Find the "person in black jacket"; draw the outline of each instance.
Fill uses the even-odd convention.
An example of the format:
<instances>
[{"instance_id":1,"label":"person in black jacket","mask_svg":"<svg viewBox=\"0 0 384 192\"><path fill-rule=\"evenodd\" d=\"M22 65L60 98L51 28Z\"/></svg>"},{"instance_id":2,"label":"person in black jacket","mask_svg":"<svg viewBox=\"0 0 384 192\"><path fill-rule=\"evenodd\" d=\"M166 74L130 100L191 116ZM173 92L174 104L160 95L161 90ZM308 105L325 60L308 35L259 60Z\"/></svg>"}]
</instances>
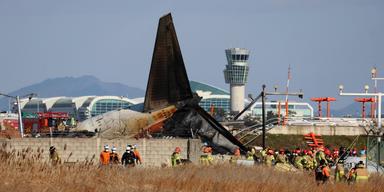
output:
<instances>
[{"instance_id":1,"label":"person in black jacket","mask_svg":"<svg viewBox=\"0 0 384 192\"><path fill-rule=\"evenodd\" d=\"M123 166L124 165L126 167L134 167L135 165L136 157L133 151L132 152L132 148L129 144L126 149L126 151L123 155L121 161Z\"/></svg>"}]
</instances>

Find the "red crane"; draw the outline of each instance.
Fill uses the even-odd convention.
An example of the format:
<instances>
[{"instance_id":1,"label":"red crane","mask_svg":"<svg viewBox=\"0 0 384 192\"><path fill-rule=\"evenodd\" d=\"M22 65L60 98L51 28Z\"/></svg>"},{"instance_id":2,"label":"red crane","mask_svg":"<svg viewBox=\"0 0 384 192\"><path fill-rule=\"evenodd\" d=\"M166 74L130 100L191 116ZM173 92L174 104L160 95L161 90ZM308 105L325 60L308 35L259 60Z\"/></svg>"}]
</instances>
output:
<instances>
[{"instance_id":1,"label":"red crane","mask_svg":"<svg viewBox=\"0 0 384 192\"><path fill-rule=\"evenodd\" d=\"M327 118L331 117L330 116L330 102L335 101L336 101L336 99L332 97L319 97L317 98L311 98L311 102L312 101L318 102L318 117L322 117L321 102L327 102Z\"/></svg>"},{"instance_id":2,"label":"red crane","mask_svg":"<svg viewBox=\"0 0 384 192\"><path fill-rule=\"evenodd\" d=\"M362 104L362 119L365 119L365 103L367 102L371 103L371 116L372 120L374 118L374 114L373 112L374 108L373 106L375 102L375 99L373 98L355 98L354 100L357 102L361 102Z\"/></svg>"}]
</instances>

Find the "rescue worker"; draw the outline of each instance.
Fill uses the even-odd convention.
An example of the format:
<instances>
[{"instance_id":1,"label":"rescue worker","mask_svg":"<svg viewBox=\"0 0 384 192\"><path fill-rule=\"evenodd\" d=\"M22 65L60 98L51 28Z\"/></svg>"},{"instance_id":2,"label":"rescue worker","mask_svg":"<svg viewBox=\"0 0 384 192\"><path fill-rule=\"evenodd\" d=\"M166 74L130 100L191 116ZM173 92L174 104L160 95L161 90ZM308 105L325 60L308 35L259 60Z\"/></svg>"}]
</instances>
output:
<instances>
[{"instance_id":1,"label":"rescue worker","mask_svg":"<svg viewBox=\"0 0 384 192\"><path fill-rule=\"evenodd\" d=\"M118 153L116 152L116 148L113 146L111 150L110 157L110 164L113 165L118 165L120 163L120 159Z\"/></svg>"},{"instance_id":2,"label":"rescue worker","mask_svg":"<svg viewBox=\"0 0 384 192\"><path fill-rule=\"evenodd\" d=\"M309 154L312 160L312 167L313 171L318 165L317 162L315 158L315 154L313 150L311 150Z\"/></svg>"},{"instance_id":3,"label":"rescue worker","mask_svg":"<svg viewBox=\"0 0 384 192\"><path fill-rule=\"evenodd\" d=\"M262 148L260 147L254 147L253 149L255 150L255 154L254 157L256 162L261 163L263 158L262 155Z\"/></svg>"},{"instance_id":4,"label":"rescue worker","mask_svg":"<svg viewBox=\"0 0 384 192\"><path fill-rule=\"evenodd\" d=\"M126 167L134 167L135 165L136 157L133 151L132 152L132 148L131 145L127 145L126 150L126 151L123 155L121 161L123 166L124 165Z\"/></svg>"},{"instance_id":5,"label":"rescue worker","mask_svg":"<svg viewBox=\"0 0 384 192\"><path fill-rule=\"evenodd\" d=\"M317 151L315 156L316 156L317 165L318 164L320 164L320 161L323 160L325 161L325 164L328 164L326 158L324 151L324 147L322 146L321 145L318 149L318 151Z\"/></svg>"},{"instance_id":6,"label":"rescue worker","mask_svg":"<svg viewBox=\"0 0 384 192\"><path fill-rule=\"evenodd\" d=\"M279 153L276 158L276 163L281 163L286 164L287 162L287 157L286 157L284 149L280 149Z\"/></svg>"},{"instance_id":7,"label":"rescue worker","mask_svg":"<svg viewBox=\"0 0 384 192\"><path fill-rule=\"evenodd\" d=\"M306 161L303 157L303 153L301 153L297 155L294 160L294 165L297 169L302 170L304 169L304 164L306 164Z\"/></svg>"},{"instance_id":8,"label":"rescue worker","mask_svg":"<svg viewBox=\"0 0 384 192\"><path fill-rule=\"evenodd\" d=\"M49 150L50 154L49 153L50 160L52 165L55 166L61 163L61 159L55 147L56 146L51 146Z\"/></svg>"},{"instance_id":9,"label":"rescue worker","mask_svg":"<svg viewBox=\"0 0 384 192\"><path fill-rule=\"evenodd\" d=\"M285 171L283 172L289 171L291 170L291 166L288 164L287 157L286 157L284 149L280 149L279 153L276 158L276 163L275 168L280 171Z\"/></svg>"},{"instance_id":10,"label":"rescue worker","mask_svg":"<svg viewBox=\"0 0 384 192\"><path fill-rule=\"evenodd\" d=\"M311 170L313 165L312 159L309 155L309 151L305 150L303 152L303 161L302 159L303 168L307 170Z\"/></svg>"},{"instance_id":11,"label":"rescue worker","mask_svg":"<svg viewBox=\"0 0 384 192\"><path fill-rule=\"evenodd\" d=\"M321 158L319 166L315 169L315 179L317 183L317 185L327 183L330 177L330 172L329 168L326 164L326 162L323 158L322 160Z\"/></svg>"},{"instance_id":12,"label":"rescue worker","mask_svg":"<svg viewBox=\"0 0 384 192\"><path fill-rule=\"evenodd\" d=\"M369 178L369 175L367 170L365 166L364 165L363 161L361 161L357 164L356 164L354 168L350 171L349 176L349 182L358 182L356 183L363 182L367 182Z\"/></svg>"},{"instance_id":13,"label":"rescue worker","mask_svg":"<svg viewBox=\"0 0 384 192\"><path fill-rule=\"evenodd\" d=\"M178 166L182 164L181 157L180 152L181 154L181 149L180 147L176 147L174 151L171 156L171 163L172 167Z\"/></svg>"},{"instance_id":14,"label":"rescue worker","mask_svg":"<svg viewBox=\"0 0 384 192\"><path fill-rule=\"evenodd\" d=\"M230 159L230 163L235 164L237 163L238 162L236 161L241 159L241 155L240 150L241 149L237 148L234 150L234 154Z\"/></svg>"},{"instance_id":15,"label":"rescue worker","mask_svg":"<svg viewBox=\"0 0 384 192\"><path fill-rule=\"evenodd\" d=\"M136 159L136 162L134 163L138 164L142 164L143 161L139 151L138 151L136 143L134 146L133 144L133 151L135 155Z\"/></svg>"},{"instance_id":16,"label":"rescue worker","mask_svg":"<svg viewBox=\"0 0 384 192\"><path fill-rule=\"evenodd\" d=\"M335 181L338 182L345 181L344 163L345 162L341 159L337 162L335 170Z\"/></svg>"},{"instance_id":17,"label":"rescue worker","mask_svg":"<svg viewBox=\"0 0 384 192\"><path fill-rule=\"evenodd\" d=\"M338 159L339 157L339 151L336 147L333 152L333 159Z\"/></svg>"},{"instance_id":18,"label":"rescue worker","mask_svg":"<svg viewBox=\"0 0 384 192\"><path fill-rule=\"evenodd\" d=\"M105 165L109 165L110 161L110 157L109 146L107 145L104 146L104 151L101 152L100 157L100 165L105 166Z\"/></svg>"},{"instance_id":19,"label":"rescue worker","mask_svg":"<svg viewBox=\"0 0 384 192\"><path fill-rule=\"evenodd\" d=\"M255 157L256 151L253 147L251 150L247 152L246 159L246 160L251 161L255 161Z\"/></svg>"},{"instance_id":20,"label":"rescue worker","mask_svg":"<svg viewBox=\"0 0 384 192\"><path fill-rule=\"evenodd\" d=\"M212 165L213 163L213 158L211 154L212 154L212 148L207 144L209 143L204 143L203 148L202 146L202 150L203 154L200 157L200 163L203 165Z\"/></svg>"},{"instance_id":21,"label":"rescue worker","mask_svg":"<svg viewBox=\"0 0 384 192\"><path fill-rule=\"evenodd\" d=\"M273 165L274 165L275 162L274 153L272 149L269 149L267 152L267 154L265 158L265 164L270 167Z\"/></svg>"}]
</instances>

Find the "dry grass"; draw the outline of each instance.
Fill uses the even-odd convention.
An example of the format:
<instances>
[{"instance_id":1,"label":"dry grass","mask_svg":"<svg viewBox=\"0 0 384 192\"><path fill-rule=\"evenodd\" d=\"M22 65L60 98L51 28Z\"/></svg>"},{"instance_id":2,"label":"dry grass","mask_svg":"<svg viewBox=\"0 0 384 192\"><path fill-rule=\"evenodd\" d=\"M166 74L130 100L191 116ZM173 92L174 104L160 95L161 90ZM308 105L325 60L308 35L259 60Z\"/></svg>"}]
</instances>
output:
<instances>
[{"instance_id":1,"label":"dry grass","mask_svg":"<svg viewBox=\"0 0 384 192\"><path fill-rule=\"evenodd\" d=\"M224 191L276 191L280 192L285 191L349 191L384 191L384 178L380 176L372 176L369 183L354 185L349 185L342 183L317 186L312 175L308 173L285 173L274 171L273 169L261 166L256 166L252 168L226 165L208 167L190 166L171 168L131 168L127 169L120 167L106 167L101 169L91 163L85 163L73 165L61 165L53 167L46 163L41 163L41 151L34 152L29 150L24 150L24 152L6 152L0 149L0 191L115 191Z\"/></svg>"}]
</instances>

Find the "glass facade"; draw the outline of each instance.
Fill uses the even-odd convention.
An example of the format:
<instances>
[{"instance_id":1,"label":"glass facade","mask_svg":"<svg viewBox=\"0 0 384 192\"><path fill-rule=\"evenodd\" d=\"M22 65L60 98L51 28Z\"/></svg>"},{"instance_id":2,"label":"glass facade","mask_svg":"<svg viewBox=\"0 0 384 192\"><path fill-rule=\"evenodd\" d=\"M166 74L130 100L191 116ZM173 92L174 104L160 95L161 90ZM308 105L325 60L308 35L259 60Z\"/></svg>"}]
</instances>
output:
<instances>
[{"instance_id":1,"label":"glass facade","mask_svg":"<svg viewBox=\"0 0 384 192\"><path fill-rule=\"evenodd\" d=\"M243 84L247 83L247 80L249 69L248 63L249 55L249 50L241 48L233 48L229 49L226 49L225 51L227 59L228 64L226 65L226 69L224 70L225 82L229 84L245 85Z\"/></svg>"},{"instance_id":2,"label":"glass facade","mask_svg":"<svg viewBox=\"0 0 384 192\"><path fill-rule=\"evenodd\" d=\"M226 112L229 112L230 110L230 99L228 98L211 98L209 99L202 99L199 104L205 111L209 112L212 104L216 111L218 109L222 109Z\"/></svg>"},{"instance_id":3,"label":"glass facade","mask_svg":"<svg viewBox=\"0 0 384 192\"><path fill-rule=\"evenodd\" d=\"M95 116L111 111L128 107L133 104L126 101L114 99L102 99L93 104L91 111L91 115L92 117Z\"/></svg>"},{"instance_id":4,"label":"glass facade","mask_svg":"<svg viewBox=\"0 0 384 192\"><path fill-rule=\"evenodd\" d=\"M293 112L295 113L290 116L297 117L311 117L311 111L307 106L293 105L288 105L288 109ZM271 105L266 104L266 113L271 112L272 112L275 114L277 114L278 113L277 104L269 104ZM262 115L262 111L261 104L255 106L250 110L252 110L252 114L256 116L260 116ZM282 103L281 105L280 114L284 116L285 114L285 105Z\"/></svg>"},{"instance_id":5,"label":"glass facade","mask_svg":"<svg viewBox=\"0 0 384 192\"><path fill-rule=\"evenodd\" d=\"M75 103L72 102L72 99L68 98L63 98L65 99L60 99L54 103L50 110L52 112L63 112L68 113L70 117L77 117L77 112Z\"/></svg>"},{"instance_id":6,"label":"glass facade","mask_svg":"<svg viewBox=\"0 0 384 192\"><path fill-rule=\"evenodd\" d=\"M31 100L25 105L24 106L21 110L23 113L30 113L43 112L47 112L47 108L45 103L42 102L42 100ZM15 105L15 108L14 110L17 114L17 105Z\"/></svg>"},{"instance_id":7,"label":"glass facade","mask_svg":"<svg viewBox=\"0 0 384 192\"><path fill-rule=\"evenodd\" d=\"M226 65L226 69L224 70L225 82L231 84L243 84L247 83L247 79L249 70L249 67L247 66L235 65Z\"/></svg>"}]
</instances>

